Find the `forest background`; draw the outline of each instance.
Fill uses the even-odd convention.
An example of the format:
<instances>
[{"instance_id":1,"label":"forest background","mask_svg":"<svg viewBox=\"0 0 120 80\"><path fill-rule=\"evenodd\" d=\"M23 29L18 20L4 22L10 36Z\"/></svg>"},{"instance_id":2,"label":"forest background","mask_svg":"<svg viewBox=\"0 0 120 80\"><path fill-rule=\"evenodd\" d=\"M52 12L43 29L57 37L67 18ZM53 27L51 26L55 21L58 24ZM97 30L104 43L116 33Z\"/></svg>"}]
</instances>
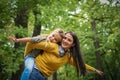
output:
<instances>
[{"instance_id":1,"label":"forest background","mask_svg":"<svg viewBox=\"0 0 120 80\"><path fill-rule=\"evenodd\" d=\"M75 32L79 38L80 42L81 50L82 50L84 59L86 63L94 67L103 71L104 73L102 77L93 72L88 71L88 75L84 77L82 76L78 77L76 76L74 68L70 66L66 65L65 65L58 70L55 74L48 78L48 80L119 80L120 78L120 24L120 1L118 0L1 0L0 3L0 80L19 80L20 77L24 67L24 59L23 55L25 46L25 43L14 43L8 40L8 35L12 35L18 38L23 37L31 37L52 32L54 29L59 28L63 29L65 31L71 30Z\"/></svg>"}]
</instances>

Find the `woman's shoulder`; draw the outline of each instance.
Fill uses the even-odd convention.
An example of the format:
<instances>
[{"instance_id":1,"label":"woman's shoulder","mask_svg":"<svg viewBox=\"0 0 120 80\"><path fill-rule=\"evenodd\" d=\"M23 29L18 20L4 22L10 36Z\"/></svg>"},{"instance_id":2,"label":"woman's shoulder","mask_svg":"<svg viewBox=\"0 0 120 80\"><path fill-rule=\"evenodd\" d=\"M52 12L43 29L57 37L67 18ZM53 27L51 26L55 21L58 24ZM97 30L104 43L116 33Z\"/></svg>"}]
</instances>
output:
<instances>
[{"instance_id":1,"label":"woman's shoulder","mask_svg":"<svg viewBox=\"0 0 120 80\"><path fill-rule=\"evenodd\" d=\"M56 47L60 46L56 43L50 42L45 40L41 42L39 42L39 43L46 46L52 47Z\"/></svg>"},{"instance_id":2,"label":"woman's shoulder","mask_svg":"<svg viewBox=\"0 0 120 80\"><path fill-rule=\"evenodd\" d=\"M42 43L45 48L49 50L54 51L55 49L55 51L59 49L59 45L55 43L44 41Z\"/></svg>"}]
</instances>

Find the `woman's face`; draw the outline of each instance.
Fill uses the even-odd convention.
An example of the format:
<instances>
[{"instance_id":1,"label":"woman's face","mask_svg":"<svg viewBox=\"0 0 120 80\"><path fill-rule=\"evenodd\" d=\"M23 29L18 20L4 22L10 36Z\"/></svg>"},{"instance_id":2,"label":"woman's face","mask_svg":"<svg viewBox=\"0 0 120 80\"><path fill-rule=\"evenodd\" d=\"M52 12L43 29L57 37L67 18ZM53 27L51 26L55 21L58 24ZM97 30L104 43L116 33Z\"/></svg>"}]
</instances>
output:
<instances>
[{"instance_id":1,"label":"woman's face","mask_svg":"<svg viewBox=\"0 0 120 80\"><path fill-rule=\"evenodd\" d=\"M65 33L65 36L62 41L62 46L64 49L68 49L72 47L73 45L74 47L73 38L70 34L71 33L67 33L66 35Z\"/></svg>"}]
</instances>

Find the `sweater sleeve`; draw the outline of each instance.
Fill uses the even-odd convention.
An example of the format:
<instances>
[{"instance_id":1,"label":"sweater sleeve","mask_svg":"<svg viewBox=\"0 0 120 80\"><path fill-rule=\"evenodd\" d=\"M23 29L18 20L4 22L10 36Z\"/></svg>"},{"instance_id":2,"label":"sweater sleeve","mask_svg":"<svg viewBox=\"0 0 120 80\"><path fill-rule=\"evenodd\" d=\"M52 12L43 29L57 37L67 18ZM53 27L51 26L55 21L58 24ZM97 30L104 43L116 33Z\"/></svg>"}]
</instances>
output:
<instances>
[{"instance_id":1,"label":"sweater sleeve","mask_svg":"<svg viewBox=\"0 0 120 80\"><path fill-rule=\"evenodd\" d=\"M92 71L94 72L95 68L87 64L85 64L87 70Z\"/></svg>"}]
</instances>

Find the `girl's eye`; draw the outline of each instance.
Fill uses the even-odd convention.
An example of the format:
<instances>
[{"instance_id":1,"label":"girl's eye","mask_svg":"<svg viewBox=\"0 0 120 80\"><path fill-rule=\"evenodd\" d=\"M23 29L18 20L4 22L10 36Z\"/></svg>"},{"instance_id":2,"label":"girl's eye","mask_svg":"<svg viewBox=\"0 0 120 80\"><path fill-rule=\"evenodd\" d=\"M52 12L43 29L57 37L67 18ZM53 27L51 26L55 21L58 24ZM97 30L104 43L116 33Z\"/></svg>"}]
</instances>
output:
<instances>
[{"instance_id":1,"label":"girl's eye","mask_svg":"<svg viewBox=\"0 0 120 80\"><path fill-rule=\"evenodd\" d=\"M56 35L53 34L52 36L54 37Z\"/></svg>"}]
</instances>

